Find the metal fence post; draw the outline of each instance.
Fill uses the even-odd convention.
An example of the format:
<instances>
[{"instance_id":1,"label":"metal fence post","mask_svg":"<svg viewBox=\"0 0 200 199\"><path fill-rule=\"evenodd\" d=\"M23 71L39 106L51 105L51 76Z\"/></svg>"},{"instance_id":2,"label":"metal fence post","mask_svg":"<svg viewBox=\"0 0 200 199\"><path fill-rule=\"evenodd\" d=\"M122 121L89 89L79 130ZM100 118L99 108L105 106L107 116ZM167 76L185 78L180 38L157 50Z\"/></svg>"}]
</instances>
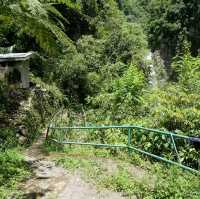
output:
<instances>
[{"instance_id":1,"label":"metal fence post","mask_svg":"<svg viewBox=\"0 0 200 199\"><path fill-rule=\"evenodd\" d=\"M131 145L132 131L132 129L130 128L128 128L128 152L130 157L131 155L132 150L130 149Z\"/></svg>"},{"instance_id":2,"label":"metal fence post","mask_svg":"<svg viewBox=\"0 0 200 199\"><path fill-rule=\"evenodd\" d=\"M49 133L51 127L51 123L50 125L48 125L45 137L46 141L48 139Z\"/></svg>"},{"instance_id":3,"label":"metal fence post","mask_svg":"<svg viewBox=\"0 0 200 199\"><path fill-rule=\"evenodd\" d=\"M63 123L64 112L64 108L63 107L61 114L61 126Z\"/></svg>"},{"instance_id":4,"label":"metal fence post","mask_svg":"<svg viewBox=\"0 0 200 199\"><path fill-rule=\"evenodd\" d=\"M174 149L177 157L178 159L178 161L181 165L181 159L178 152L175 141L174 142L174 138L172 134L170 134L173 146Z\"/></svg>"}]
</instances>

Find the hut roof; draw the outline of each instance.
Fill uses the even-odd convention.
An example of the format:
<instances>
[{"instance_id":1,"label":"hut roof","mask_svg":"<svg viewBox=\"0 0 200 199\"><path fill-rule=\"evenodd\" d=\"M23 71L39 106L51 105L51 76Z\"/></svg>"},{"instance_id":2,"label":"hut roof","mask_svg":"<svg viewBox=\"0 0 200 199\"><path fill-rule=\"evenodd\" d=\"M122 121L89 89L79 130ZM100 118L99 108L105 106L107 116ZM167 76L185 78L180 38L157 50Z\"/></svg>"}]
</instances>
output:
<instances>
[{"instance_id":1,"label":"hut roof","mask_svg":"<svg viewBox=\"0 0 200 199\"><path fill-rule=\"evenodd\" d=\"M30 59L31 55L32 57L33 52L29 52L25 53L12 53L4 54L0 54L0 63L5 62L21 61L24 61Z\"/></svg>"}]
</instances>

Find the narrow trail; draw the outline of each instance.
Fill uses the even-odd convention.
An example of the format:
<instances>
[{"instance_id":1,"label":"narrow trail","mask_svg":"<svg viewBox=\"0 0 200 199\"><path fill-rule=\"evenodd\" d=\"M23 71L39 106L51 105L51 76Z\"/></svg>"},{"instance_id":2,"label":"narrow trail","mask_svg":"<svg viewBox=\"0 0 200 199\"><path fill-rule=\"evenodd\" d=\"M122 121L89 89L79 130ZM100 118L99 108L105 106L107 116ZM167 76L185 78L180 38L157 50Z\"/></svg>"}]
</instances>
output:
<instances>
[{"instance_id":1,"label":"narrow trail","mask_svg":"<svg viewBox=\"0 0 200 199\"><path fill-rule=\"evenodd\" d=\"M57 165L52 161L50 156L42 151L42 145L45 140L45 135L46 131L44 131L40 138L29 148L24 153L26 160L30 165L33 171L33 176L29 179L22 185L24 191L25 189L25 194L24 198L31 199L123 199L124 197L119 193L108 190L102 189L104 190L99 191L94 185L84 181L81 176L78 172L72 173Z\"/></svg>"}]
</instances>

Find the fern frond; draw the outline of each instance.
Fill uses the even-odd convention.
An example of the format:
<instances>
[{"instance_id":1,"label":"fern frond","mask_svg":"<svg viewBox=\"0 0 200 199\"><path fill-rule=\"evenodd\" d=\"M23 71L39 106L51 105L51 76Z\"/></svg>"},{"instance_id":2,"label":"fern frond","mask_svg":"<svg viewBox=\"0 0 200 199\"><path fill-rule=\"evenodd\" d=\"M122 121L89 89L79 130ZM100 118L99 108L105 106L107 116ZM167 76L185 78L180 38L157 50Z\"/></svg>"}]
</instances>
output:
<instances>
[{"instance_id":1,"label":"fern frond","mask_svg":"<svg viewBox=\"0 0 200 199\"><path fill-rule=\"evenodd\" d=\"M73 46L72 42L62 30L57 26L46 19L40 19L39 21L33 18L29 17L26 22L20 22L25 24L23 26L21 29L21 32L23 32L35 38L37 43L39 44L41 48L42 48L46 51L51 54L56 54L59 49L58 50L58 45L59 43L66 47L67 48L73 48Z\"/></svg>"},{"instance_id":2,"label":"fern frond","mask_svg":"<svg viewBox=\"0 0 200 199\"><path fill-rule=\"evenodd\" d=\"M21 8L27 10L31 15L36 16L40 16L40 17L42 16L47 17L47 12L42 3L41 3L37 0L21 0L20 3L21 5L19 6L23 7Z\"/></svg>"},{"instance_id":3,"label":"fern frond","mask_svg":"<svg viewBox=\"0 0 200 199\"><path fill-rule=\"evenodd\" d=\"M54 53L58 51L58 47L63 46L68 49L76 50L72 42L68 37L63 31L64 27L62 24L61 19L66 20L58 10L49 4L43 4L37 0L18 0L18 3L10 4L7 7L6 5L4 10L0 15L0 19L5 25L8 19L9 21L20 30L19 34L24 33L36 39L36 41L40 46L42 48L49 53Z\"/></svg>"},{"instance_id":4,"label":"fern frond","mask_svg":"<svg viewBox=\"0 0 200 199\"><path fill-rule=\"evenodd\" d=\"M63 16L56 8L49 4L44 4L45 7L48 12L58 18L61 19L68 24L69 24L69 21L64 17Z\"/></svg>"},{"instance_id":5,"label":"fern frond","mask_svg":"<svg viewBox=\"0 0 200 199\"><path fill-rule=\"evenodd\" d=\"M71 0L45 0L45 2L53 4L63 4L69 8L74 9L80 11L81 11L81 3L79 2L74 2Z\"/></svg>"},{"instance_id":6,"label":"fern frond","mask_svg":"<svg viewBox=\"0 0 200 199\"><path fill-rule=\"evenodd\" d=\"M73 46L73 44L71 40L58 26L52 23L50 23L47 21L41 21L42 24L43 22L43 26L47 28L46 29L50 30L51 32L56 38L60 43L66 47L71 48L74 48L74 51L75 49Z\"/></svg>"}]
</instances>

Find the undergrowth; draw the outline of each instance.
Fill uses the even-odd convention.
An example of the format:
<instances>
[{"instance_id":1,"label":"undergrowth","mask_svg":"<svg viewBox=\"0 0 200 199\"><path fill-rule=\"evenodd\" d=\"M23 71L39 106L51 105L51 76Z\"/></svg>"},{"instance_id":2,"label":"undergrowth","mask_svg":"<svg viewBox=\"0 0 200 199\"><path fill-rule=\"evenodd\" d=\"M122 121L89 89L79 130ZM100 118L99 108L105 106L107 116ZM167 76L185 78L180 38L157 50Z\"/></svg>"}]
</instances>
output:
<instances>
[{"instance_id":1,"label":"undergrowth","mask_svg":"<svg viewBox=\"0 0 200 199\"><path fill-rule=\"evenodd\" d=\"M0 198L3 199L7 199L7 198L15 196L15 198L21 198L21 197L23 193L19 188L19 183L23 181L24 179L30 175L30 171L22 156L18 150L14 149L8 149L10 150L2 151L0 153Z\"/></svg>"},{"instance_id":2,"label":"undergrowth","mask_svg":"<svg viewBox=\"0 0 200 199\"><path fill-rule=\"evenodd\" d=\"M65 148L66 155L62 157L56 159L57 164L62 166L67 169L72 171L80 171L84 179L96 185L99 189L104 188L108 188L115 191L120 192L125 196L128 197L136 196L137 199L160 199L164 198L179 199L189 199L187 198L196 199L200 199L200 183L199 176L183 170L174 166L162 165L159 163L152 163L147 160L143 160L135 153L131 158L125 155L119 153L119 158L112 156L107 150L103 150L100 154L98 149L84 148L84 150L78 147L73 149ZM111 171L105 165L108 160L112 162L107 164L113 164L113 171Z\"/></svg>"}]
</instances>

